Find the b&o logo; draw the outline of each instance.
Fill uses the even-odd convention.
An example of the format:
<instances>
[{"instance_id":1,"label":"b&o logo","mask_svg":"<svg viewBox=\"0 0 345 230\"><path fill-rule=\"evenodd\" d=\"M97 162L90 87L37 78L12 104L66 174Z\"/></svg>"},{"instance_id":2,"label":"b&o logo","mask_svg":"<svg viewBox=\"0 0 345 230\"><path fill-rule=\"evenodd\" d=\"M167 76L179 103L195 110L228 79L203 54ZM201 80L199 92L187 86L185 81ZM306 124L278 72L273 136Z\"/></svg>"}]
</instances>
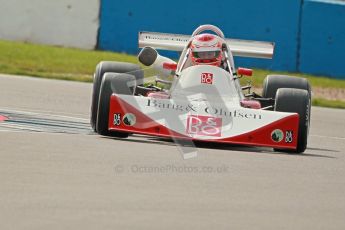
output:
<instances>
[{"instance_id":1,"label":"b&o logo","mask_svg":"<svg viewBox=\"0 0 345 230\"><path fill-rule=\"evenodd\" d=\"M213 84L213 74L211 73L202 73L201 76L201 83L206 84Z\"/></svg>"},{"instance_id":2,"label":"b&o logo","mask_svg":"<svg viewBox=\"0 0 345 230\"><path fill-rule=\"evenodd\" d=\"M219 137L221 136L222 118L207 116L203 116L189 115L187 119L187 131L186 129L187 134L197 135L206 136L214 136Z\"/></svg>"}]
</instances>

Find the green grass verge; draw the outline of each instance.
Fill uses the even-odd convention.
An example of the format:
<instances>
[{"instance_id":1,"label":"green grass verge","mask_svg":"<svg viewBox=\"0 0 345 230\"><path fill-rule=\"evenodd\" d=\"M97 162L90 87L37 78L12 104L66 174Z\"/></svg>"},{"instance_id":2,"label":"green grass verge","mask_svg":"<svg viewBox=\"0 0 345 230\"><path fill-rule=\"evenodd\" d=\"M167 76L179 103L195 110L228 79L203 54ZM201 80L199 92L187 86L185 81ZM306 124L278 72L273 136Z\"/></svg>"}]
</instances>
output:
<instances>
[{"instance_id":1,"label":"green grass verge","mask_svg":"<svg viewBox=\"0 0 345 230\"><path fill-rule=\"evenodd\" d=\"M70 48L48 46L0 40L0 72L9 74L24 75L47 78L82 81L91 83L96 64L103 60L138 63L136 56L119 53L100 51L93 51ZM286 74L304 77L307 77L313 87L334 88L345 88L345 81L328 78L324 76L315 76L296 73L276 72L258 69L254 69L254 77L240 79L244 85L247 80L251 80L253 85L257 87L261 86L264 78L269 74ZM318 98L312 101L314 105L341 108L345 108L345 101L333 101Z\"/></svg>"},{"instance_id":2,"label":"green grass verge","mask_svg":"<svg viewBox=\"0 0 345 230\"><path fill-rule=\"evenodd\" d=\"M294 76L307 78L310 83L312 87L331 88L345 88L345 80L335 79L330 78L325 76L315 76L306 74L277 71L271 71L259 69L254 69L254 77L252 77L252 82L254 86L259 87L261 86L265 77L270 74L274 74L279 75L279 74L284 75L292 75Z\"/></svg>"},{"instance_id":3,"label":"green grass verge","mask_svg":"<svg viewBox=\"0 0 345 230\"><path fill-rule=\"evenodd\" d=\"M0 41L0 72L11 74L25 75L48 78L83 81L91 81L95 67L101 60L109 60L129 62L136 62L136 56L117 53L83 50L70 48L56 47L41 45L29 44L17 42Z\"/></svg>"},{"instance_id":4,"label":"green grass verge","mask_svg":"<svg viewBox=\"0 0 345 230\"><path fill-rule=\"evenodd\" d=\"M312 104L315 106L325 107L334 108L345 109L345 103L344 101L336 100L329 100L321 98L316 98L312 99Z\"/></svg>"}]
</instances>

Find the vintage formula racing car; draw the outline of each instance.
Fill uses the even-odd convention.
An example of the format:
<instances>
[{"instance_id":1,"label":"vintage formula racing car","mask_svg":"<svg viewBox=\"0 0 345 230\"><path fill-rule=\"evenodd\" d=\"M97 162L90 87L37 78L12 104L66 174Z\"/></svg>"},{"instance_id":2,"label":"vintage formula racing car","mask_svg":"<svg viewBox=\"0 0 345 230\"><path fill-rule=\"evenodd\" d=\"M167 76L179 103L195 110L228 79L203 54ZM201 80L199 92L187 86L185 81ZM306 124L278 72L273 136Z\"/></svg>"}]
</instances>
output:
<instances>
[{"instance_id":1,"label":"vintage formula racing car","mask_svg":"<svg viewBox=\"0 0 345 230\"><path fill-rule=\"evenodd\" d=\"M263 84L263 91L261 95L251 92L251 84L240 86L240 77L252 75L252 69L235 68L233 56L261 58L273 58L274 44L270 42L264 42L230 39L225 38L223 32L217 27L210 25L204 25L199 27L190 35L169 34L146 32L139 32L139 48L142 48L138 56L139 64L108 61L104 61L98 64L94 75L91 111L91 125L94 131L102 135L120 137L127 137L131 134L140 134L186 140L271 147L275 150L298 153L304 152L307 146L308 133L310 125L311 101L311 89L307 79L282 75L268 75ZM158 54L158 49L180 52L178 63ZM144 84L144 72L154 76L157 84Z\"/></svg>"}]
</instances>

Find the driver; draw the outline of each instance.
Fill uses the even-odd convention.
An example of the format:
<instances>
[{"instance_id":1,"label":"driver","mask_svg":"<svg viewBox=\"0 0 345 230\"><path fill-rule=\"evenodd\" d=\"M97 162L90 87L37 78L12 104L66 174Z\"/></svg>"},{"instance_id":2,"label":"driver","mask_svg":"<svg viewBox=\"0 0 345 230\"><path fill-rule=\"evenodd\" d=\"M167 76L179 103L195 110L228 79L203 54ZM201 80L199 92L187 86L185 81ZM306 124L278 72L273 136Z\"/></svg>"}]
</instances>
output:
<instances>
[{"instance_id":1,"label":"driver","mask_svg":"<svg viewBox=\"0 0 345 230\"><path fill-rule=\"evenodd\" d=\"M215 35L205 33L207 34L201 34L194 37L191 43L190 50L191 48L191 57L192 65L211 65L221 67L222 63L223 56L222 49L222 39Z\"/></svg>"}]
</instances>

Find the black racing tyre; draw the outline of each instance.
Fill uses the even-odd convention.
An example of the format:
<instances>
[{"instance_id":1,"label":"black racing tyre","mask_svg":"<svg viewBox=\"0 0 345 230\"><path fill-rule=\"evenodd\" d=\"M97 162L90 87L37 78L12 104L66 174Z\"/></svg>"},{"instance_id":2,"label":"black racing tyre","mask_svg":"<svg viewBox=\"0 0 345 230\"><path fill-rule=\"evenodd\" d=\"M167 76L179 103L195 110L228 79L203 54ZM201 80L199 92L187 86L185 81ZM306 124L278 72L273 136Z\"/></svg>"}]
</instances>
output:
<instances>
[{"instance_id":1,"label":"black racing tyre","mask_svg":"<svg viewBox=\"0 0 345 230\"><path fill-rule=\"evenodd\" d=\"M93 90L92 95L91 108L90 123L93 130L96 131L97 107L98 109L99 93L101 84L104 74L108 72L117 73L127 73L132 75L135 76L137 86L138 85L142 85L144 80L144 75L143 71L140 67L140 66L135 64L122 62L106 61L101 61L96 67L93 80Z\"/></svg>"},{"instance_id":2,"label":"black racing tyre","mask_svg":"<svg viewBox=\"0 0 345 230\"><path fill-rule=\"evenodd\" d=\"M109 131L108 128L109 114L109 110L110 98L113 93L129 95L132 95L135 87L136 78L132 75L127 74L109 73L105 73L101 83L97 113L96 126L97 133L106 136L112 136L119 137L123 138L128 137L128 133L123 132L119 132Z\"/></svg>"},{"instance_id":3,"label":"black racing tyre","mask_svg":"<svg viewBox=\"0 0 345 230\"><path fill-rule=\"evenodd\" d=\"M279 88L290 88L303 89L308 91L309 95L310 98L311 94L311 88L309 83L307 79L298 77L283 75L268 75L265 79L263 83L263 88L262 97L265 98L273 98L273 100L276 96L276 93Z\"/></svg>"},{"instance_id":4,"label":"black racing tyre","mask_svg":"<svg viewBox=\"0 0 345 230\"><path fill-rule=\"evenodd\" d=\"M297 142L297 149L293 151L289 150L273 149L276 151L281 151L297 153L303 153L307 146L307 140L309 131L310 121L310 113L311 107L308 90L299 89L285 88L281 88L277 90L275 102L275 111L286 112L291 112L299 114L299 124Z\"/></svg>"}]
</instances>

